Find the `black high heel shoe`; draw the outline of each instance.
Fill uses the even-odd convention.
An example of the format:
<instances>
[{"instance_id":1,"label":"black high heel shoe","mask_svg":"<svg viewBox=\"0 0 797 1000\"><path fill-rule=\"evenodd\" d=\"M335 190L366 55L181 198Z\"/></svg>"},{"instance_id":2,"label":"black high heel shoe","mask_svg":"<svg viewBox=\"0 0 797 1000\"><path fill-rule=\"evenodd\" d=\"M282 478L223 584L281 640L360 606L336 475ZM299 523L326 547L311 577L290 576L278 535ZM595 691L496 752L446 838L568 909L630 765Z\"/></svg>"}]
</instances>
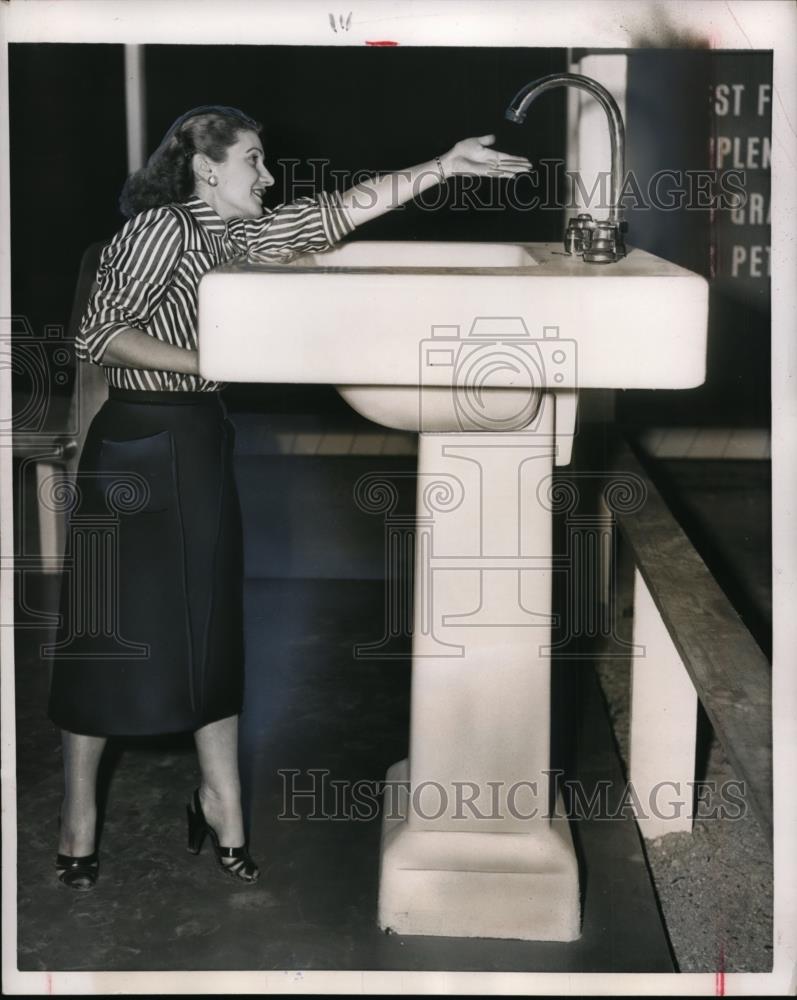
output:
<instances>
[{"instance_id":1,"label":"black high heel shoe","mask_svg":"<svg viewBox=\"0 0 797 1000\"><path fill-rule=\"evenodd\" d=\"M259 876L259 869L249 854L246 845L239 847L221 847L215 830L207 823L199 797L199 790L195 788L191 805L187 805L188 833L188 851L196 855L200 854L206 835L210 836L219 865L229 875L247 883L256 882ZM224 859L231 859L227 864Z\"/></svg>"},{"instance_id":2,"label":"black high heel shoe","mask_svg":"<svg viewBox=\"0 0 797 1000\"><path fill-rule=\"evenodd\" d=\"M98 876L99 864L96 850L89 855L78 857L61 854L57 854L56 861L56 869L59 880L69 887L78 891L87 891L92 889L96 883Z\"/></svg>"},{"instance_id":3,"label":"black high heel shoe","mask_svg":"<svg viewBox=\"0 0 797 1000\"><path fill-rule=\"evenodd\" d=\"M64 884L78 891L87 891L93 889L97 881L99 870L99 860L98 853L95 849L91 854L83 856L73 856L57 853L55 865L58 879ZM62 824L62 818L59 812L58 821L59 835Z\"/></svg>"}]
</instances>

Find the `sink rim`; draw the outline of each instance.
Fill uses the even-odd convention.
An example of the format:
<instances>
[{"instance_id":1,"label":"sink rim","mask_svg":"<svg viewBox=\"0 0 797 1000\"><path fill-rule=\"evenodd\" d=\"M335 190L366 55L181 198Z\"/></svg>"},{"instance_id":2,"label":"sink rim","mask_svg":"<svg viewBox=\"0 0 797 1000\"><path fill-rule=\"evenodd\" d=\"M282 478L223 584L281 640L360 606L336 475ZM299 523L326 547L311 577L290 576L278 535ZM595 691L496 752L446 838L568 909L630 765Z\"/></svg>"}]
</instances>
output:
<instances>
[{"instance_id":1,"label":"sink rim","mask_svg":"<svg viewBox=\"0 0 797 1000\"><path fill-rule=\"evenodd\" d=\"M521 241L411 240L348 240L326 251L304 253L283 261L246 261L246 267L258 272L294 273L413 274L499 274L506 273L521 274L532 273L542 264L531 248L544 245ZM528 263L516 261L501 264L470 262L464 264L432 263L379 262L362 264L341 262L326 263L325 258L340 254L353 246L374 248L385 252L386 248L395 248L395 253L406 254L409 248L418 248L419 254L430 248L442 253L449 247L453 258L466 247L469 252L476 247L488 254L494 247L496 252L519 252L528 259Z\"/></svg>"},{"instance_id":2,"label":"sink rim","mask_svg":"<svg viewBox=\"0 0 797 1000\"><path fill-rule=\"evenodd\" d=\"M398 280L405 278L428 278L439 279L512 277L542 279L590 280L663 279L688 279L709 285L705 277L638 247L628 245L626 256L613 264L590 264L564 252L561 242L499 241L485 241L349 240L328 251L306 252L289 259L255 260L243 254L211 269L203 278L199 288L210 278L231 276L267 276L272 280L290 275L309 276L348 277L355 275L389 277ZM530 259L530 264L488 265L472 263L457 266L390 264L381 263L362 265L326 262L325 258L354 244L376 246L394 245L403 248L419 244L515 247L522 250Z\"/></svg>"},{"instance_id":3,"label":"sink rim","mask_svg":"<svg viewBox=\"0 0 797 1000\"><path fill-rule=\"evenodd\" d=\"M524 317L536 342L546 327L559 327L562 337L577 341L578 374L557 388L688 389L706 382L708 283L705 277L635 247L626 258L612 265L594 265L564 257L560 243L525 245L542 264L524 268L372 268L358 267L304 266L296 259L292 267L276 261L253 264L239 258L204 275L199 286L199 337L200 373L207 378L231 382L247 381L371 385L418 385L419 345L431 335L435 324L468 331L477 317ZM241 366L241 353L254 359Z\"/></svg>"}]
</instances>

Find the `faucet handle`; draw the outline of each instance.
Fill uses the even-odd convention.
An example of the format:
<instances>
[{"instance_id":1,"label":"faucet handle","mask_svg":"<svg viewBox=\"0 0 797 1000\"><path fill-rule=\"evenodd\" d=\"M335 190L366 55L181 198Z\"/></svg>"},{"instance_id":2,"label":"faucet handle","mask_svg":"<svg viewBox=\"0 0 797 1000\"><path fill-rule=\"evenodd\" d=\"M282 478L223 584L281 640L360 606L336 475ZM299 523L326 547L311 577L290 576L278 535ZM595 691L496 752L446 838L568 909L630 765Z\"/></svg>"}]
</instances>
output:
<instances>
[{"instance_id":1,"label":"faucet handle","mask_svg":"<svg viewBox=\"0 0 797 1000\"><path fill-rule=\"evenodd\" d=\"M576 217L570 219L566 230L564 244L567 254L580 254L590 247L592 239L592 231L596 225L589 213L581 213Z\"/></svg>"},{"instance_id":2,"label":"faucet handle","mask_svg":"<svg viewBox=\"0 0 797 1000\"><path fill-rule=\"evenodd\" d=\"M583 254L583 258L585 262L598 263L614 263L618 258L613 240L602 238L593 241L589 249L585 250Z\"/></svg>"},{"instance_id":3,"label":"faucet handle","mask_svg":"<svg viewBox=\"0 0 797 1000\"><path fill-rule=\"evenodd\" d=\"M617 225L611 221L594 220L589 213L582 213L569 220L564 241L565 251L572 255L582 255L585 262L596 263L605 263L614 262L625 256L626 252L623 238L624 224Z\"/></svg>"},{"instance_id":4,"label":"faucet handle","mask_svg":"<svg viewBox=\"0 0 797 1000\"><path fill-rule=\"evenodd\" d=\"M579 232L575 227L568 225L565 236L564 244L567 255L579 255L583 250L582 245L583 241Z\"/></svg>"}]
</instances>

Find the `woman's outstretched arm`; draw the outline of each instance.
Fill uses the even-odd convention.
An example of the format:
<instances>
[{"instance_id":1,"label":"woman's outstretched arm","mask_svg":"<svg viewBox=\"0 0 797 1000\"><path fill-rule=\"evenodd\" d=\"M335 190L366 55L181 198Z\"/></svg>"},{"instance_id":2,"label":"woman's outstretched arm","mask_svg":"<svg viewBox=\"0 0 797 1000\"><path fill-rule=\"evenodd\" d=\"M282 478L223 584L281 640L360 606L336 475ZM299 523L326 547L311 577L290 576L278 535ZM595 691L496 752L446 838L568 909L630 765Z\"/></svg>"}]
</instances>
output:
<instances>
[{"instance_id":1,"label":"woman's outstretched arm","mask_svg":"<svg viewBox=\"0 0 797 1000\"><path fill-rule=\"evenodd\" d=\"M417 197L426 190L454 176L467 174L500 178L508 178L530 170L532 165L525 157L502 153L491 148L496 136L488 135L461 140L449 151L430 161L354 185L341 195L341 202L352 224L357 226L381 215Z\"/></svg>"}]
</instances>

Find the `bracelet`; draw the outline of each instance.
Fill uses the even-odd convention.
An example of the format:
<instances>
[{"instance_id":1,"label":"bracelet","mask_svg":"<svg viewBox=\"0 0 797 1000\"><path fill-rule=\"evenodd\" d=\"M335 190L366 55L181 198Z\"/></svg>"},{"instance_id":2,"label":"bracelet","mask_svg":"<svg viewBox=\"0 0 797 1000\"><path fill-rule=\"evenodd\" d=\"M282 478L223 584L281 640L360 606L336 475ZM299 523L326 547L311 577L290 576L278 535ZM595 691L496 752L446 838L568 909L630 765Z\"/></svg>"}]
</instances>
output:
<instances>
[{"instance_id":1,"label":"bracelet","mask_svg":"<svg viewBox=\"0 0 797 1000\"><path fill-rule=\"evenodd\" d=\"M439 156L435 156L435 160L440 174L442 182L446 182L448 178L447 178L443 169L442 163Z\"/></svg>"}]
</instances>

